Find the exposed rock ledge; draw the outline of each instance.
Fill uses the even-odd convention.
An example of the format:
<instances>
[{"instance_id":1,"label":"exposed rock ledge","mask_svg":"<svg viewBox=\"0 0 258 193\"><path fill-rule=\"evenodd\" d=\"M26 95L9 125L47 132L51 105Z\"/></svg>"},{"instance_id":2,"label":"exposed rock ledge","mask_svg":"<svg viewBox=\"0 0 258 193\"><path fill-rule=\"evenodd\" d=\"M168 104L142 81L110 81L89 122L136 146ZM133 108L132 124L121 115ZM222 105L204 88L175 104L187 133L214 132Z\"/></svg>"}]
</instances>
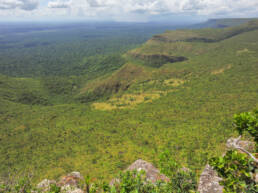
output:
<instances>
[{"instance_id":1,"label":"exposed rock ledge","mask_svg":"<svg viewBox=\"0 0 258 193\"><path fill-rule=\"evenodd\" d=\"M202 173L200 177L198 189L198 192L203 193L222 193L223 191L223 187L219 185L219 180L220 182L221 178L219 178L216 172L217 171L214 171L210 165L206 165L206 166Z\"/></svg>"},{"instance_id":2,"label":"exposed rock ledge","mask_svg":"<svg viewBox=\"0 0 258 193\"><path fill-rule=\"evenodd\" d=\"M198 188L198 192L201 193L221 193L223 192L223 188L220 184L219 186L219 182L221 179L218 175L216 171L214 171L210 165L206 165L200 177ZM239 146L247 150L252 151L253 151L255 146L253 142L248 141L244 141L240 140L238 143ZM232 148L232 143L234 143L236 139L237 138L230 138L229 140L228 138L226 145L228 149ZM256 177L257 179L257 175L256 173Z\"/></svg>"}]
</instances>

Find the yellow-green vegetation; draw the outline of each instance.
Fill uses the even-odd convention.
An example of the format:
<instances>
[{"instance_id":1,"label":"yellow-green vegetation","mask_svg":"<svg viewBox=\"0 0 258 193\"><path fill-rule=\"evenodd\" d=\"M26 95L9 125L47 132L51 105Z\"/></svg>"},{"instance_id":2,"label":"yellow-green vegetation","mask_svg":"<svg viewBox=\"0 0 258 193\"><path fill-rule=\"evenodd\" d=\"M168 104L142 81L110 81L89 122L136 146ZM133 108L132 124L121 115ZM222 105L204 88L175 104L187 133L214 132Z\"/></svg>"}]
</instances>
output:
<instances>
[{"instance_id":1,"label":"yellow-green vegetation","mask_svg":"<svg viewBox=\"0 0 258 193\"><path fill-rule=\"evenodd\" d=\"M151 90L147 92L139 91L137 92L139 93L123 94L122 96L116 97L110 99L105 102L96 102L92 104L92 107L98 110L111 110L118 109L133 108L137 105L143 103L147 103L151 102L156 99L160 98L161 94L163 96L169 93L174 91L170 89L166 89L164 90ZM167 79L163 81L163 85L170 87L177 87L181 85L185 82L184 80L176 79ZM152 85L157 84L157 82L153 80L152 81L148 81L147 84Z\"/></svg>"},{"instance_id":2,"label":"yellow-green vegetation","mask_svg":"<svg viewBox=\"0 0 258 193\"><path fill-rule=\"evenodd\" d=\"M227 70L231 69L232 65L230 65L230 64L222 68L218 69L212 71L211 74L215 75L223 73L226 69Z\"/></svg>"},{"instance_id":3,"label":"yellow-green vegetation","mask_svg":"<svg viewBox=\"0 0 258 193\"><path fill-rule=\"evenodd\" d=\"M160 95L159 93L140 93L138 94L126 94L121 97L113 98L106 102L101 102L93 103L92 105L95 109L102 110L125 109L123 108L132 108L136 106L138 104L151 102L155 99L157 99L161 96Z\"/></svg>"},{"instance_id":4,"label":"yellow-green vegetation","mask_svg":"<svg viewBox=\"0 0 258 193\"><path fill-rule=\"evenodd\" d=\"M53 179L72 171L80 171L84 176L89 175L109 180L118 172L139 158L149 161L157 165L157 155L165 149L169 149L174 160L198 173L202 170L208 159L214 156L221 155L224 150L225 141L235 133L232 124L232 118L233 114L253 109L258 107L258 75L258 24L256 20L240 26L223 29L217 29L168 31L158 36L168 38L164 41L156 36L138 48L133 50L122 56L113 58L115 66L122 66L111 71L105 69L107 73L101 74L89 80L89 76L52 77L20 79L14 77L0 76L0 167L1 175L4 176L11 171L33 170L36 181L46 178ZM156 60L155 64L148 64L142 55L155 55ZM179 62L172 61L174 56L188 58ZM249 50L244 54L236 54L241 50ZM40 103L42 96L48 103ZM16 97L26 91L25 97ZM29 101L36 101L33 105ZM34 93L43 93L38 96Z\"/></svg>"},{"instance_id":5,"label":"yellow-green vegetation","mask_svg":"<svg viewBox=\"0 0 258 193\"><path fill-rule=\"evenodd\" d=\"M171 78L173 79L168 79L164 81L164 85L165 83L166 85L176 87L182 84L184 84L184 80L176 79L175 79Z\"/></svg>"}]
</instances>

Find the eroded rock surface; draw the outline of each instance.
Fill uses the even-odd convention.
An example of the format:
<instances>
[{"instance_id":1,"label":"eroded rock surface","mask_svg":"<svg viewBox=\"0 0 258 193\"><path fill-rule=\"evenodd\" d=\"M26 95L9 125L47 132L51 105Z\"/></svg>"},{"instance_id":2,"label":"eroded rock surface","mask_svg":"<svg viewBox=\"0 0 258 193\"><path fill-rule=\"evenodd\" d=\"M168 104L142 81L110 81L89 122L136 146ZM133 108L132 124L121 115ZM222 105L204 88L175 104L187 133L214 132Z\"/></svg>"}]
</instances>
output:
<instances>
[{"instance_id":1,"label":"eroded rock surface","mask_svg":"<svg viewBox=\"0 0 258 193\"><path fill-rule=\"evenodd\" d=\"M66 185L64 186L62 186L61 189L61 193L84 193L82 190L74 186Z\"/></svg>"},{"instance_id":2,"label":"eroded rock surface","mask_svg":"<svg viewBox=\"0 0 258 193\"><path fill-rule=\"evenodd\" d=\"M210 165L206 165L206 166L202 173L200 177L198 188L198 192L203 193L221 193L223 192L223 188L220 184L219 186L219 180L220 182L221 178L219 178L216 171L214 171Z\"/></svg>"},{"instance_id":3,"label":"eroded rock surface","mask_svg":"<svg viewBox=\"0 0 258 193\"><path fill-rule=\"evenodd\" d=\"M164 174L161 174L159 170L156 168L150 163L141 159L139 159L129 166L125 171L132 171L136 170L139 171L144 170L146 173L146 179L151 182L154 183L158 181L158 180L169 181L169 177L168 179ZM119 183L119 179L114 178L110 183L110 185L115 185L113 184Z\"/></svg>"},{"instance_id":4,"label":"eroded rock surface","mask_svg":"<svg viewBox=\"0 0 258 193\"><path fill-rule=\"evenodd\" d=\"M221 179L222 178L218 177L217 173L215 170L214 171L210 165L206 165L206 166L202 173L200 177L199 183L198 190L200 193L221 193L223 192L223 188L220 184L219 186L219 182ZM234 145L237 145L242 148L248 151L253 152L255 148L255 143L250 141L239 140L238 138L230 138L227 140L226 147L229 149L234 149Z\"/></svg>"},{"instance_id":5,"label":"eroded rock surface","mask_svg":"<svg viewBox=\"0 0 258 193\"><path fill-rule=\"evenodd\" d=\"M41 192L42 192L46 193L50 191L51 185L54 184L59 187L61 188L61 193L83 193L83 191L78 187L79 181L83 179L83 178L79 172L73 172L67 175L62 177L58 183L55 182L57 181L45 179L37 185L37 189ZM38 191L34 192L37 193L37 192Z\"/></svg>"},{"instance_id":6,"label":"eroded rock surface","mask_svg":"<svg viewBox=\"0 0 258 193\"><path fill-rule=\"evenodd\" d=\"M159 180L168 181L170 180L165 176L166 175L161 174L159 170L156 168L150 163L140 159L136 161L127 168L127 170L131 171L136 170L138 171L143 170L146 172L146 176L147 180L152 181L150 182L154 183Z\"/></svg>"},{"instance_id":7,"label":"eroded rock surface","mask_svg":"<svg viewBox=\"0 0 258 193\"><path fill-rule=\"evenodd\" d=\"M237 145L242 148L250 152L253 152L255 149L255 144L254 142L241 140L237 141L239 139L237 138L229 138L227 141L226 145L228 149L230 149L234 148L234 143L238 142L237 143Z\"/></svg>"},{"instance_id":8,"label":"eroded rock surface","mask_svg":"<svg viewBox=\"0 0 258 193\"><path fill-rule=\"evenodd\" d=\"M68 185L72 187L78 187L78 185L79 181L83 179L83 178L79 172L73 172L67 175L62 177L58 183L57 185L60 187L66 186Z\"/></svg>"},{"instance_id":9,"label":"eroded rock surface","mask_svg":"<svg viewBox=\"0 0 258 193\"><path fill-rule=\"evenodd\" d=\"M50 191L50 188L52 184L56 184L57 183L53 180L44 179L44 180L40 182L37 186L37 190L38 189L43 192L47 192Z\"/></svg>"}]
</instances>

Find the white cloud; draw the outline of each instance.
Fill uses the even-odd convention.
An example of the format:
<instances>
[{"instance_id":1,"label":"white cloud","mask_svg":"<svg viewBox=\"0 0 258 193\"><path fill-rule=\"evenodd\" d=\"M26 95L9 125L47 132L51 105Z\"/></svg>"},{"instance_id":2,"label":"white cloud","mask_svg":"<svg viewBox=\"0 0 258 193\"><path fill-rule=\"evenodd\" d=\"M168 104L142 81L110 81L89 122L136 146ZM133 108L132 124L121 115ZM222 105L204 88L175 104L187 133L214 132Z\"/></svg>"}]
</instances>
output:
<instances>
[{"instance_id":1,"label":"white cloud","mask_svg":"<svg viewBox=\"0 0 258 193\"><path fill-rule=\"evenodd\" d=\"M32 13L34 14L43 15L46 17L52 17L61 15L69 17L85 17L89 19L92 18L120 20L147 20L148 17L151 18L156 15L187 15L209 17L239 17L258 16L258 0L41 0L43 1L47 1L47 6L42 6ZM36 8L38 4L37 0L0 0L0 9L4 10L4 9L23 10L32 10ZM12 13L8 13L5 11L5 15L12 14L16 16L21 12L18 11L13 11ZM70 11L63 11L68 9ZM26 13L30 15L32 14Z\"/></svg>"},{"instance_id":2,"label":"white cloud","mask_svg":"<svg viewBox=\"0 0 258 193\"><path fill-rule=\"evenodd\" d=\"M57 0L59 1L50 1L48 4L48 8L69 8L71 4L71 2L69 1L61 1Z\"/></svg>"},{"instance_id":3,"label":"white cloud","mask_svg":"<svg viewBox=\"0 0 258 193\"><path fill-rule=\"evenodd\" d=\"M0 9L4 10L11 9L16 9L16 8L24 10L29 11L33 10L37 8L39 3L38 2L37 0L0 0Z\"/></svg>"}]
</instances>

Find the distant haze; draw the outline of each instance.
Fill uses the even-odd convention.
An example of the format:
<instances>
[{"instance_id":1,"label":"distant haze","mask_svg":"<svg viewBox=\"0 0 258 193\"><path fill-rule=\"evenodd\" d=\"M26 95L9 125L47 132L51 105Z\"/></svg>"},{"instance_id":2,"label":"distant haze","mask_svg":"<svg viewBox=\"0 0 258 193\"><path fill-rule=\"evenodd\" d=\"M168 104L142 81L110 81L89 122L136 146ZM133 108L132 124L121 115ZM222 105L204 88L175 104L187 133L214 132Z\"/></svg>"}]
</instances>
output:
<instances>
[{"instance_id":1,"label":"distant haze","mask_svg":"<svg viewBox=\"0 0 258 193\"><path fill-rule=\"evenodd\" d=\"M258 17L258 0L0 0L0 20L4 21L8 21L12 20L16 21L20 20L37 21L72 21L77 20L82 21L111 21L148 22L152 21L161 22L169 22L173 23L188 22L192 23L206 20L209 18L229 18L236 17L241 18Z\"/></svg>"}]
</instances>

